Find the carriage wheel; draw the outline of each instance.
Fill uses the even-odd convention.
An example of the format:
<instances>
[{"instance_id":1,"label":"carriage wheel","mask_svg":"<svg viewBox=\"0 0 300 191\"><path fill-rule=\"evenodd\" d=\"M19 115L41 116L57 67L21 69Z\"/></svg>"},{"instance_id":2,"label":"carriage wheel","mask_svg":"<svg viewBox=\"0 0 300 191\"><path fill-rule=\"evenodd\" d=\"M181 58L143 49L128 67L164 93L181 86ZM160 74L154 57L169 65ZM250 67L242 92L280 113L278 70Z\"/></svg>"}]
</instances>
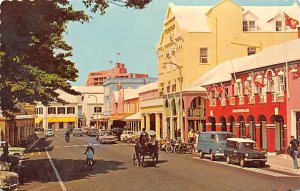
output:
<instances>
[{"instance_id":1,"label":"carriage wheel","mask_svg":"<svg viewBox=\"0 0 300 191\"><path fill-rule=\"evenodd\" d=\"M133 164L136 165L136 159L137 161L136 155L134 152L133 157Z\"/></svg>"}]
</instances>

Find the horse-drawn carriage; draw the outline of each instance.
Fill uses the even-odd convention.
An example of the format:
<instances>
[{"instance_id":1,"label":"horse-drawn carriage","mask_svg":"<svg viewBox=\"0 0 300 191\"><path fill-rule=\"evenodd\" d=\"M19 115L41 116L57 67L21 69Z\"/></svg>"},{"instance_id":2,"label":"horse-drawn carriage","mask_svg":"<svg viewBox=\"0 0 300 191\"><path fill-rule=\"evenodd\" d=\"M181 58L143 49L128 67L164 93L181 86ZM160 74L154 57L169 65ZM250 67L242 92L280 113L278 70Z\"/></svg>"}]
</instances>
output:
<instances>
[{"instance_id":1,"label":"horse-drawn carriage","mask_svg":"<svg viewBox=\"0 0 300 191\"><path fill-rule=\"evenodd\" d=\"M151 159L152 161L152 163L155 167L158 162L159 148L158 141L154 141L154 143L149 142L145 142L145 140L137 140L135 145L134 147L133 160L133 164L139 166L144 166L145 159Z\"/></svg>"}]
</instances>

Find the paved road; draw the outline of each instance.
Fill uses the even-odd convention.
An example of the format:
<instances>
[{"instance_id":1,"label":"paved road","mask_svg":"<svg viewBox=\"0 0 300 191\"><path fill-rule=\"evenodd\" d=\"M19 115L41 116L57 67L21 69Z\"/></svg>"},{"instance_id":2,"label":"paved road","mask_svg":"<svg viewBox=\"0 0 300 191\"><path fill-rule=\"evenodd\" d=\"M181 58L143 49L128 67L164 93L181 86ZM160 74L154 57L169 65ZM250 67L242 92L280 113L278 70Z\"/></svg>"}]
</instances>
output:
<instances>
[{"instance_id":1,"label":"paved road","mask_svg":"<svg viewBox=\"0 0 300 191\"><path fill-rule=\"evenodd\" d=\"M133 146L128 144L98 145L93 137L71 137L71 143L65 143L62 132L57 132L53 138L41 139L36 149L26 155L26 183L19 188L19 190L54 191L66 190L71 191L121 191L125 190L132 191L163 191L167 190L176 191L207 190L211 191L218 190L244 190L242 191L251 190L295 190L300 188L300 177L296 175L278 171L268 168L241 168L237 165L228 165L224 162L218 161L212 162L207 159L201 160L195 155L187 154L169 154L165 152L160 152L159 163L156 167L151 166L149 161L147 167L143 168L134 166L132 160ZM93 170L86 170L84 166L85 157L83 154L85 150L86 146L89 142L94 144L96 163ZM42 147L49 147L48 151L44 151Z\"/></svg>"}]
</instances>

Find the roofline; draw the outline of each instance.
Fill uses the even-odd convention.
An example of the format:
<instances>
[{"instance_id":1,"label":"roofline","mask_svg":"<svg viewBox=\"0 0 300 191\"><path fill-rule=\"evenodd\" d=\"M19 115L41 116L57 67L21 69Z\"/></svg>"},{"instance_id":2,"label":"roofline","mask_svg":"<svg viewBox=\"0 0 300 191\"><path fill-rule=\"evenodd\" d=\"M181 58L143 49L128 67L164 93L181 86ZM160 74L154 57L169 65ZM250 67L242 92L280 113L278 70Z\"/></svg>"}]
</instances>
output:
<instances>
[{"instance_id":1,"label":"roofline","mask_svg":"<svg viewBox=\"0 0 300 191\"><path fill-rule=\"evenodd\" d=\"M243 10L245 9L243 8L232 0L224 0L220 2L211 8L206 14L206 16L210 14L213 9L221 5L222 4L227 1L240 8Z\"/></svg>"}]
</instances>

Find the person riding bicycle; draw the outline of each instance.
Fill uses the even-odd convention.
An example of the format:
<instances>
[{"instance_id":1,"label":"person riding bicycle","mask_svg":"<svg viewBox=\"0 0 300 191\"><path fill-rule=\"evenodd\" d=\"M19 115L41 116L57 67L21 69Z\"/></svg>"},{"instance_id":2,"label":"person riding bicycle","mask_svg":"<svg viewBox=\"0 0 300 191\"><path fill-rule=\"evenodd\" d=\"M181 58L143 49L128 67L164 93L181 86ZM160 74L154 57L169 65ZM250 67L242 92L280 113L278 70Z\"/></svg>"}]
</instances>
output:
<instances>
[{"instance_id":1,"label":"person riding bicycle","mask_svg":"<svg viewBox=\"0 0 300 191\"><path fill-rule=\"evenodd\" d=\"M94 161L93 158L95 151L94 153L94 148L93 148L91 143L89 143L87 148L86 149L85 153L84 153L86 156L86 162L87 164L88 160L92 160L94 165Z\"/></svg>"},{"instance_id":2,"label":"person riding bicycle","mask_svg":"<svg viewBox=\"0 0 300 191\"><path fill-rule=\"evenodd\" d=\"M65 134L65 139L68 139L66 138L70 139L70 135L71 133L69 129Z\"/></svg>"}]
</instances>

